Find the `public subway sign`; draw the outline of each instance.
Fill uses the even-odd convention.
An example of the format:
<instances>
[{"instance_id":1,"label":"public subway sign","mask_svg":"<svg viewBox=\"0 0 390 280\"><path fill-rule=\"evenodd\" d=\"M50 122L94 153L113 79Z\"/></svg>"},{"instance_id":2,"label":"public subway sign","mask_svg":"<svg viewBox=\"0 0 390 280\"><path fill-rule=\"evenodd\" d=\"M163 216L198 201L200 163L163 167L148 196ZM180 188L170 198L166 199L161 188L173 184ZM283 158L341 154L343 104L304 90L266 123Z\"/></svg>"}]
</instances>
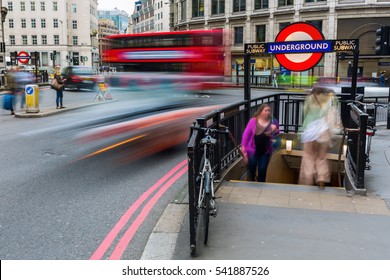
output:
<instances>
[{"instance_id":1,"label":"public subway sign","mask_svg":"<svg viewBox=\"0 0 390 280\"><path fill-rule=\"evenodd\" d=\"M294 71L304 71L312 68L318 64L322 58L324 53L329 52L339 52L357 51L359 47L359 43L358 39L324 40L323 34L313 25L303 22L298 22L289 25L280 31L275 39L275 42L249 44L245 44L245 54L274 54L280 65L289 70Z\"/></svg>"},{"instance_id":2,"label":"public subway sign","mask_svg":"<svg viewBox=\"0 0 390 280\"><path fill-rule=\"evenodd\" d=\"M354 51L358 49L358 44L357 40L322 40L320 41L298 41L294 42L272 43L267 43L267 53L273 54L288 53L313 53L320 52L318 53L344 51L342 52Z\"/></svg>"},{"instance_id":3,"label":"public subway sign","mask_svg":"<svg viewBox=\"0 0 390 280\"><path fill-rule=\"evenodd\" d=\"M267 46L268 53L273 54L298 53L316 53L331 52L331 41L296 41L294 42L271 43L270 42Z\"/></svg>"}]
</instances>

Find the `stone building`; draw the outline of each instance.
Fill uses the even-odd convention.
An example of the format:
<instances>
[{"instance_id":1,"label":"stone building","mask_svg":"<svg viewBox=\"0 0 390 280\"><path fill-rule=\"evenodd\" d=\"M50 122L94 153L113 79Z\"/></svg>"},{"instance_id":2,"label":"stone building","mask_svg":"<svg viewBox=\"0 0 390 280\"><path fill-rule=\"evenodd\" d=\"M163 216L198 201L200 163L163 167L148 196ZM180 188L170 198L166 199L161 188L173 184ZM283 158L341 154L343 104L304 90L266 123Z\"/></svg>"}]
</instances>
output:
<instances>
[{"instance_id":1,"label":"stone building","mask_svg":"<svg viewBox=\"0 0 390 280\"><path fill-rule=\"evenodd\" d=\"M60 0L56 1L50 0L13 1L2 0L4 6L9 10L4 25L4 37L7 50L5 55L10 56L10 52L25 52L29 54L35 52L39 53L38 67L51 69L55 65L62 67L69 65L85 65L97 67L99 58L97 34L98 28L98 19L97 0L85 0L81 1L73 0ZM32 64L31 59L26 65ZM50 58L55 54L53 60ZM17 61L19 65L22 63Z\"/></svg>"}]
</instances>

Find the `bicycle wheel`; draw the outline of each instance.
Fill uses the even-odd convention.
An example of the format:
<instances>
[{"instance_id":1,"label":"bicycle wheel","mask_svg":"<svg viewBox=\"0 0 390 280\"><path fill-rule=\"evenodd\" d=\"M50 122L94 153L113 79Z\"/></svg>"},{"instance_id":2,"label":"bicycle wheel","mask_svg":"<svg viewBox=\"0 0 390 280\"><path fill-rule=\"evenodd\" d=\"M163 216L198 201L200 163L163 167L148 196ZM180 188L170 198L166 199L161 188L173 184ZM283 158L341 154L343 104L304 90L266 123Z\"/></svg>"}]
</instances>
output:
<instances>
[{"instance_id":1,"label":"bicycle wheel","mask_svg":"<svg viewBox=\"0 0 390 280\"><path fill-rule=\"evenodd\" d=\"M210 174L209 172L205 172L204 180L205 186L204 184L205 189L205 193L203 201L202 213L203 219L204 241L204 244L207 244L208 240L209 223L210 213L210 197L211 195L210 190L211 186L210 183Z\"/></svg>"}]
</instances>

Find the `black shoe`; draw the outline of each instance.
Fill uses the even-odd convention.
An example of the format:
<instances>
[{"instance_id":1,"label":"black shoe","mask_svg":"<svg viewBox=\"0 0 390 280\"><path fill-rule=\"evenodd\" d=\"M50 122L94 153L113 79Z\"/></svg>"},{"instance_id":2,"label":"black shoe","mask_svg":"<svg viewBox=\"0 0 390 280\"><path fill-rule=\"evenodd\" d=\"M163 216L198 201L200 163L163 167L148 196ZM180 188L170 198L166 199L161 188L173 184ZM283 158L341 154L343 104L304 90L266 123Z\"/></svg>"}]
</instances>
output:
<instances>
[{"instance_id":1,"label":"black shoe","mask_svg":"<svg viewBox=\"0 0 390 280\"><path fill-rule=\"evenodd\" d=\"M66 107L62 106L60 108L62 109Z\"/></svg>"},{"instance_id":2,"label":"black shoe","mask_svg":"<svg viewBox=\"0 0 390 280\"><path fill-rule=\"evenodd\" d=\"M13 111L12 110L11 115L15 115L15 112Z\"/></svg>"}]
</instances>

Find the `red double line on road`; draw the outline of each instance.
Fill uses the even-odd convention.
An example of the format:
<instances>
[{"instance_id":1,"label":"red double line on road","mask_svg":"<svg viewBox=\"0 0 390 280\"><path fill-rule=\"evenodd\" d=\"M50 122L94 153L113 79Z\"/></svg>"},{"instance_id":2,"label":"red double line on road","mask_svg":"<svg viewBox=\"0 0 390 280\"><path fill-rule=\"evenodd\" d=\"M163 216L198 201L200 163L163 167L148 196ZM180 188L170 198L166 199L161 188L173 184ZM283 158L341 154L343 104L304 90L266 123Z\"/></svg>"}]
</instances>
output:
<instances>
[{"instance_id":1,"label":"red double line on road","mask_svg":"<svg viewBox=\"0 0 390 280\"><path fill-rule=\"evenodd\" d=\"M151 194L162 185L162 186L147 203L119 241L114 250L109 258L113 260L120 259L131 240L138 229L146 218L153 207L161 197L169 188L176 181L186 172L188 168L186 164L188 160L184 160L176 166L160 179L151 187L139 197L135 203L131 205L131 206L119 220L94 253L90 258L90 260L97 260L101 259L110 247L119 233L128 222L132 216Z\"/></svg>"}]
</instances>

